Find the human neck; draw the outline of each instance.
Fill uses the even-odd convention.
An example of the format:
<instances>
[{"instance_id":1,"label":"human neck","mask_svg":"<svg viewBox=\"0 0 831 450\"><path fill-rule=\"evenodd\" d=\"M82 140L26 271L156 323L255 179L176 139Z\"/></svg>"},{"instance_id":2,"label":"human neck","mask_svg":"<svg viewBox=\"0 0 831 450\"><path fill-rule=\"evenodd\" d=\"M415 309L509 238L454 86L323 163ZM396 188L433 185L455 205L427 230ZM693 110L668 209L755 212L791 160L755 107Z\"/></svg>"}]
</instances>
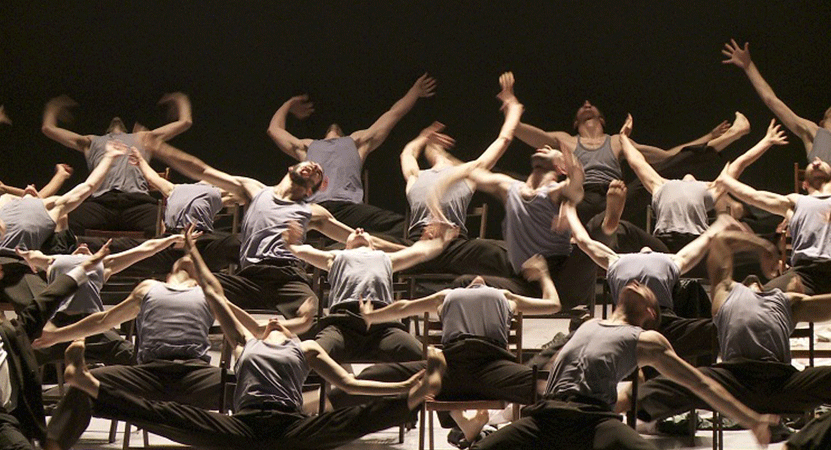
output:
<instances>
[{"instance_id":1,"label":"human neck","mask_svg":"<svg viewBox=\"0 0 831 450\"><path fill-rule=\"evenodd\" d=\"M599 119L595 118L591 118L578 125L578 133L581 138L588 138L590 139L603 137L605 134L603 126Z\"/></svg>"}]
</instances>

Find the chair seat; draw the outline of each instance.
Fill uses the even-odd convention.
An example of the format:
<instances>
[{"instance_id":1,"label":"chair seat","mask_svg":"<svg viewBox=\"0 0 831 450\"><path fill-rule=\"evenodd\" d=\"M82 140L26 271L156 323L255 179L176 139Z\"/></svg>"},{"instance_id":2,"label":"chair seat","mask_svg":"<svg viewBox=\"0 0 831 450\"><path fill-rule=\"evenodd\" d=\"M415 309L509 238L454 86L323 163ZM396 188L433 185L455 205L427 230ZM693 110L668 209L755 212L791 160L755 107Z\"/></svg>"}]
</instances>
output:
<instances>
[{"instance_id":1,"label":"chair seat","mask_svg":"<svg viewBox=\"0 0 831 450\"><path fill-rule=\"evenodd\" d=\"M471 400L467 401L463 400L457 401L442 401L432 400L425 402L426 411L440 411L463 410L486 410L488 409L497 410L506 409L508 402L501 400Z\"/></svg>"}]
</instances>

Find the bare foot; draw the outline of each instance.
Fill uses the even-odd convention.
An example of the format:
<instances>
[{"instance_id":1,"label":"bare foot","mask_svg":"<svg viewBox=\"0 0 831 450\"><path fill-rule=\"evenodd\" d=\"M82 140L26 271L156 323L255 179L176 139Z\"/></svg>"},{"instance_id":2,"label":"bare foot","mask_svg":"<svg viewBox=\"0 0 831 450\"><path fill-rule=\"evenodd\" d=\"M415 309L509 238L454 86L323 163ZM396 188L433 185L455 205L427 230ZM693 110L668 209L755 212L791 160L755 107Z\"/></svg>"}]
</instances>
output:
<instances>
[{"instance_id":1,"label":"bare foot","mask_svg":"<svg viewBox=\"0 0 831 450\"><path fill-rule=\"evenodd\" d=\"M750 132L750 124L746 117L741 113L736 111L734 121L730 128L720 136L710 140L707 145L714 148L718 152L719 152L737 140Z\"/></svg>"},{"instance_id":2,"label":"bare foot","mask_svg":"<svg viewBox=\"0 0 831 450\"><path fill-rule=\"evenodd\" d=\"M607 201L604 219L602 225L602 231L605 235L609 236L615 233L619 224L625 205L627 190L626 185L620 180L613 180L610 184L606 195Z\"/></svg>"},{"instance_id":3,"label":"bare foot","mask_svg":"<svg viewBox=\"0 0 831 450\"><path fill-rule=\"evenodd\" d=\"M477 410L471 418L464 414L467 411L455 410L450 412L451 416L463 433L466 441L469 443L474 441L488 422L490 418L489 414L487 410Z\"/></svg>"},{"instance_id":4,"label":"bare foot","mask_svg":"<svg viewBox=\"0 0 831 450\"><path fill-rule=\"evenodd\" d=\"M420 382L411 389L408 396L408 407L412 410L422 403L426 398L432 398L440 392L441 388L441 379L447 368L447 363L442 353L431 346L428 350L426 371Z\"/></svg>"},{"instance_id":5,"label":"bare foot","mask_svg":"<svg viewBox=\"0 0 831 450\"><path fill-rule=\"evenodd\" d=\"M64 376L66 383L85 392L93 397L97 397L99 383L87 369L84 357L85 345L84 340L78 340L71 343L65 353L65 369Z\"/></svg>"}]
</instances>

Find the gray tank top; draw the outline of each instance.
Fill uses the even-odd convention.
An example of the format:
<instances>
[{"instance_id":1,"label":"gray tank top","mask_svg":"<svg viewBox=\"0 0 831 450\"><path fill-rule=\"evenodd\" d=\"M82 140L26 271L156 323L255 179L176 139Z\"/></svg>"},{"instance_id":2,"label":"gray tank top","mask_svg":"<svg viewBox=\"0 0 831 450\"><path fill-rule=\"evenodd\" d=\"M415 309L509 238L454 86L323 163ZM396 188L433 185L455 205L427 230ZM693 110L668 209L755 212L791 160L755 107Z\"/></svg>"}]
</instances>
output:
<instances>
[{"instance_id":1,"label":"gray tank top","mask_svg":"<svg viewBox=\"0 0 831 450\"><path fill-rule=\"evenodd\" d=\"M808 161L809 163L817 157L831 165L831 131L821 127L817 131L817 132L814 138L811 151L808 155Z\"/></svg>"},{"instance_id":2,"label":"gray tank top","mask_svg":"<svg viewBox=\"0 0 831 450\"><path fill-rule=\"evenodd\" d=\"M155 360L183 360L200 359L210 363L208 331L215 320L200 286L184 289L174 289L161 282L157 282L150 287L142 302L136 323L138 340L137 360L139 364Z\"/></svg>"},{"instance_id":3,"label":"gray tank top","mask_svg":"<svg viewBox=\"0 0 831 450\"><path fill-rule=\"evenodd\" d=\"M90 314L102 311L104 310L103 304L100 293L102 287L104 283L104 268L103 263L99 263L93 272L88 272L88 282L80 285L75 293L65 298L57 310L57 312L62 312L68 314ZM53 255L54 259L48 270L48 281L50 284L59 276L67 273L72 269L78 266L90 257L83 255Z\"/></svg>"},{"instance_id":4,"label":"gray tank top","mask_svg":"<svg viewBox=\"0 0 831 450\"><path fill-rule=\"evenodd\" d=\"M300 345L300 340L296 337L281 344L255 339L248 339L235 365L237 383L234 394L235 410L240 411L244 409L274 409L286 412L300 412L303 404L302 385L310 370Z\"/></svg>"},{"instance_id":5,"label":"gray tank top","mask_svg":"<svg viewBox=\"0 0 831 450\"><path fill-rule=\"evenodd\" d=\"M714 200L706 182L691 180L669 180L656 191L652 198L652 207L656 217L655 234L670 233L683 233L695 235L701 235L708 227L708 212L714 209Z\"/></svg>"},{"instance_id":6,"label":"gray tank top","mask_svg":"<svg viewBox=\"0 0 831 450\"><path fill-rule=\"evenodd\" d=\"M640 253L623 254L607 268L607 280L610 287L613 303L617 302L621 291L631 280L636 280L650 288L655 295L661 307L673 309L673 299L672 294L680 276L679 267L668 254L654 252Z\"/></svg>"},{"instance_id":7,"label":"gray tank top","mask_svg":"<svg viewBox=\"0 0 831 450\"><path fill-rule=\"evenodd\" d=\"M483 285L473 285L465 288L452 289L445 297L441 308L442 334L442 343L446 344L464 336L474 336L483 337L507 349L510 323L512 315L508 301L501 290Z\"/></svg>"},{"instance_id":8,"label":"gray tank top","mask_svg":"<svg viewBox=\"0 0 831 450\"><path fill-rule=\"evenodd\" d=\"M194 184L177 184L167 199L164 220L165 226L168 231L186 230L191 223L196 223L198 231L213 232L213 221L215 216L222 208L221 190L211 185L199 183Z\"/></svg>"},{"instance_id":9,"label":"gray tank top","mask_svg":"<svg viewBox=\"0 0 831 450\"><path fill-rule=\"evenodd\" d=\"M790 344L789 337L795 328L790 302L780 289L758 293L739 283L735 283L713 320L717 329L722 358L725 362L740 358L760 361L791 362Z\"/></svg>"},{"instance_id":10,"label":"gray tank top","mask_svg":"<svg viewBox=\"0 0 831 450\"><path fill-rule=\"evenodd\" d=\"M427 207L428 196L430 192L442 177L447 175L454 167L447 167L440 169L429 169L420 171L419 176L406 194L410 209L410 217L409 238L415 240L419 239L423 227L433 220L432 216ZM441 210L448 220L460 228L460 236L467 236L467 230L465 224L468 207L474 192L465 181L458 181L449 187L440 201Z\"/></svg>"},{"instance_id":11,"label":"gray tank top","mask_svg":"<svg viewBox=\"0 0 831 450\"><path fill-rule=\"evenodd\" d=\"M581 163L585 172L584 185L607 185L612 181L618 179L622 179L622 172L619 160L614 154L611 143L611 137L607 134L604 142L599 148L592 150L586 148L581 142L581 138L577 136L577 144L574 150L574 154Z\"/></svg>"},{"instance_id":12,"label":"gray tank top","mask_svg":"<svg viewBox=\"0 0 831 450\"><path fill-rule=\"evenodd\" d=\"M311 218L311 207L304 201L297 202L280 200L273 193L273 188L267 187L258 193L253 199L245 213L241 227L240 266L244 268L252 264L256 264L267 259L276 259L290 261L299 261L284 244L282 234L287 228L290 221L297 221L304 230L303 240L305 240L305 231Z\"/></svg>"},{"instance_id":13,"label":"gray tank top","mask_svg":"<svg viewBox=\"0 0 831 450\"><path fill-rule=\"evenodd\" d=\"M331 286L329 298L329 307L348 302L357 302L361 298L366 301L372 301L377 303L390 304L393 300L391 291L392 275L392 264L389 256L382 251L364 248L335 251L335 257L328 275L328 280Z\"/></svg>"},{"instance_id":14,"label":"gray tank top","mask_svg":"<svg viewBox=\"0 0 831 450\"><path fill-rule=\"evenodd\" d=\"M148 185L139 168L129 163L129 158L125 155L116 158L113 162L103 181L97 190L91 196L97 197L108 191L115 190L128 193L148 193ZM151 156L138 141L133 133L112 133L102 136L96 136L92 138L90 147L86 155L87 166L90 172L100 163L106 152L105 146L108 141L113 140L121 142L128 146L137 148L145 160L149 161Z\"/></svg>"},{"instance_id":15,"label":"gray tank top","mask_svg":"<svg viewBox=\"0 0 831 450\"><path fill-rule=\"evenodd\" d=\"M642 328L629 325L615 325L603 323L598 319L593 319L581 325L562 349L556 359L548 380L545 393L546 397L562 398L574 395L596 399L612 407L617 402L617 384L624 378L633 372L637 366L637 344Z\"/></svg>"},{"instance_id":16,"label":"gray tank top","mask_svg":"<svg viewBox=\"0 0 831 450\"><path fill-rule=\"evenodd\" d=\"M18 247L28 250L38 250L54 232L56 224L48 213L42 199L30 196L26 196L19 199L11 200L0 208L0 218L6 223L6 232L0 241L0 248L10 250Z\"/></svg>"},{"instance_id":17,"label":"gray tank top","mask_svg":"<svg viewBox=\"0 0 831 450\"><path fill-rule=\"evenodd\" d=\"M325 175L328 179L328 186L326 190L317 192L306 200L312 203L319 203L323 201L341 201L353 203L362 203L364 195L361 176L363 164L353 139L347 136L339 138L313 141L307 148L307 160L320 164Z\"/></svg>"},{"instance_id":18,"label":"gray tank top","mask_svg":"<svg viewBox=\"0 0 831 450\"><path fill-rule=\"evenodd\" d=\"M814 262L831 260L831 196L799 196L795 204L793 214L789 223L789 227L792 238L792 249L791 264L795 266Z\"/></svg>"},{"instance_id":19,"label":"gray tank top","mask_svg":"<svg viewBox=\"0 0 831 450\"><path fill-rule=\"evenodd\" d=\"M522 264L529 258L535 254L540 254L544 257L559 255L569 255L571 251L570 232L558 233L552 230L552 220L559 214L559 205L551 201L548 197L550 190L555 187L555 182L537 190L533 198L527 200L522 197L521 190L524 182L518 181L510 185L505 206L505 218L503 222L503 234L507 247L508 257L515 272L520 273Z\"/></svg>"}]
</instances>

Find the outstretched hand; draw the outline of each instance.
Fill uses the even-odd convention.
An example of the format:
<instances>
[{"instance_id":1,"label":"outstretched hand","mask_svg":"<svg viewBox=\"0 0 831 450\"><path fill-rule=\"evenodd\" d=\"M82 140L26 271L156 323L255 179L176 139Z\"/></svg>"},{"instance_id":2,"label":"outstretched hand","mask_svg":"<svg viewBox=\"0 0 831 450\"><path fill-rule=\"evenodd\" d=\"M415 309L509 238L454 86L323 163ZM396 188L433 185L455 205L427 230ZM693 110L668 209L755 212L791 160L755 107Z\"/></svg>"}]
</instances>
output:
<instances>
[{"instance_id":1,"label":"outstretched hand","mask_svg":"<svg viewBox=\"0 0 831 450\"><path fill-rule=\"evenodd\" d=\"M725 44L721 53L727 57L727 59L722 61L723 64L733 64L745 70L747 69L752 61L749 52L749 43L745 42L744 47L739 46L735 40L731 38L730 42Z\"/></svg>"},{"instance_id":2,"label":"outstretched hand","mask_svg":"<svg viewBox=\"0 0 831 450\"><path fill-rule=\"evenodd\" d=\"M0 105L0 124L5 123L5 124L12 125L12 121L11 120L7 114L3 105Z\"/></svg>"},{"instance_id":3,"label":"outstretched hand","mask_svg":"<svg viewBox=\"0 0 831 450\"><path fill-rule=\"evenodd\" d=\"M135 147L130 147L130 150L128 158L128 162L132 165L136 166L140 165L141 161L144 159L139 150Z\"/></svg>"},{"instance_id":4,"label":"outstretched hand","mask_svg":"<svg viewBox=\"0 0 831 450\"><path fill-rule=\"evenodd\" d=\"M501 89L500 93L496 96L503 102L503 107L507 106L510 103L518 102L514 92L514 85L515 81L514 76L512 72L506 72L500 75L499 81Z\"/></svg>"},{"instance_id":5,"label":"outstretched hand","mask_svg":"<svg viewBox=\"0 0 831 450\"><path fill-rule=\"evenodd\" d=\"M85 272L89 272L100 263L102 262L104 258L110 254L110 246L112 243L112 239L109 239L99 250L83 262L81 266Z\"/></svg>"},{"instance_id":6,"label":"outstretched hand","mask_svg":"<svg viewBox=\"0 0 831 450\"><path fill-rule=\"evenodd\" d=\"M770 123L765 136L765 140L771 145L784 145L788 144L787 137L785 132L781 130L781 126L776 123L775 119L772 119Z\"/></svg>"},{"instance_id":7,"label":"outstretched hand","mask_svg":"<svg viewBox=\"0 0 831 450\"><path fill-rule=\"evenodd\" d=\"M633 129L633 118L631 114L627 114L627 117L621 129L619 134L623 136L630 137Z\"/></svg>"},{"instance_id":8,"label":"outstretched hand","mask_svg":"<svg viewBox=\"0 0 831 450\"><path fill-rule=\"evenodd\" d=\"M184 242L185 248L188 252L195 250L195 239L202 233L196 231L196 223L191 223L188 227L184 235Z\"/></svg>"},{"instance_id":9,"label":"outstretched hand","mask_svg":"<svg viewBox=\"0 0 831 450\"><path fill-rule=\"evenodd\" d=\"M442 122L434 121L431 125L423 129L418 136L427 138L429 144L437 145L444 149L452 148L456 141L451 137L440 132L446 127Z\"/></svg>"},{"instance_id":10,"label":"outstretched hand","mask_svg":"<svg viewBox=\"0 0 831 450\"><path fill-rule=\"evenodd\" d=\"M64 163L60 163L55 165L55 174L61 176L65 178L69 178L73 174L74 170L70 165Z\"/></svg>"},{"instance_id":11,"label":"outstretched hand","mask_svg":"<svg viewBox=\"0 0 831 450\"><path fill-rule=\"evenodd\" d=\"M435 95L435 90L437 85L437 81L426 73L418 78L412 87L410 91L415 91L420 98L429 97Z\"/></svg>"},{"instance_id":12,"label":"outstretched hand","mask_svg":"<svg viewBox=\"0 0 831 450\"><path fill-rule=\"evenodd\" d=\"M310 116L314 111L314 104L309 99L307 93L290 98L287 102L289 106L289 112L298 119L303 120Z\"/></svg>"}]
</instances>

